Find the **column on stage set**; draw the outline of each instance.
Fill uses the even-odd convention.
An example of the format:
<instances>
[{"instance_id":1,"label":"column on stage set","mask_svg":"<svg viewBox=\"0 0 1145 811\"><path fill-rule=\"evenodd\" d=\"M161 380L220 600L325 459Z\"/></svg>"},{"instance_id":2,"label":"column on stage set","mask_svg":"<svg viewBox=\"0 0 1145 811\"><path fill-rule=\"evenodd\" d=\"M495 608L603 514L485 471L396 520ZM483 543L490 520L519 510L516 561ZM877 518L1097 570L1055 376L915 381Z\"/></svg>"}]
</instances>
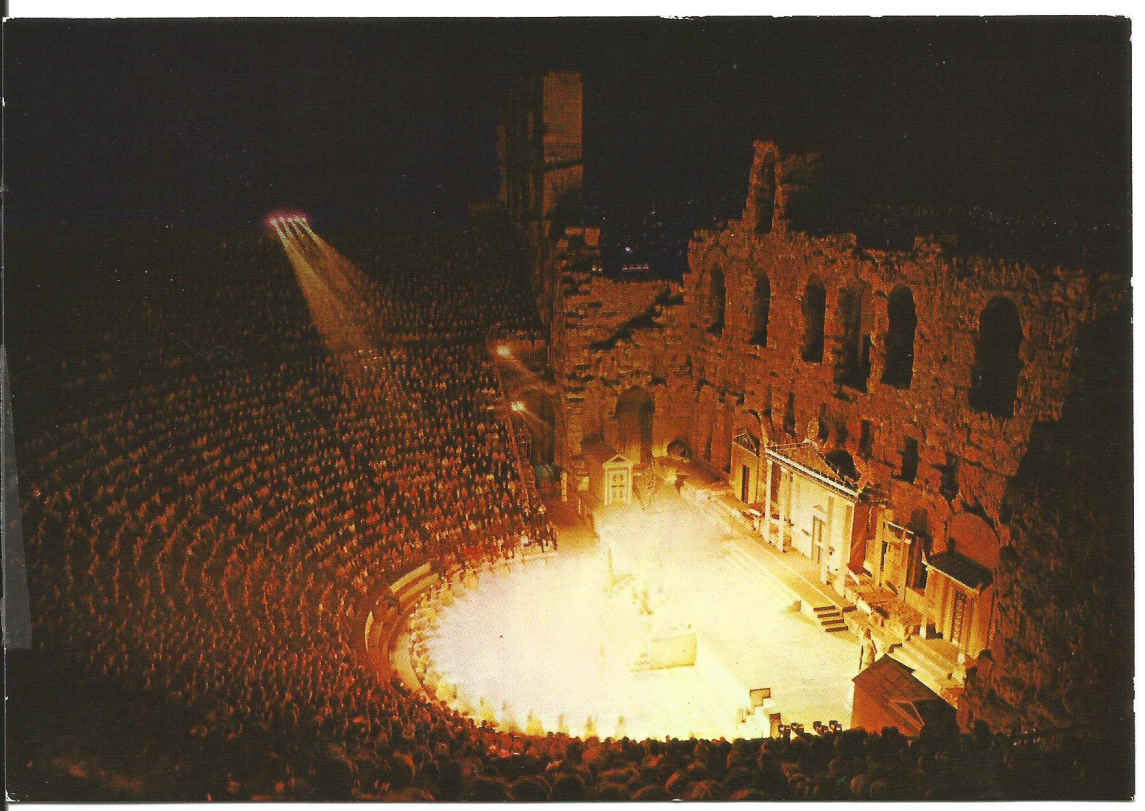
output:
<instances>
[{"instance_id":1,"label":"column on stage set","mask_svg":"<svg viewBox=\"0 0 1145 811\"><path fill-rule=\"evenodd\" d=\"M765 543L771 543L772 516L771 512L772 464L764 451L763 460L765 468L765 486L763 495L764 513L762 528Z\"/></svg>"}]
</instances>

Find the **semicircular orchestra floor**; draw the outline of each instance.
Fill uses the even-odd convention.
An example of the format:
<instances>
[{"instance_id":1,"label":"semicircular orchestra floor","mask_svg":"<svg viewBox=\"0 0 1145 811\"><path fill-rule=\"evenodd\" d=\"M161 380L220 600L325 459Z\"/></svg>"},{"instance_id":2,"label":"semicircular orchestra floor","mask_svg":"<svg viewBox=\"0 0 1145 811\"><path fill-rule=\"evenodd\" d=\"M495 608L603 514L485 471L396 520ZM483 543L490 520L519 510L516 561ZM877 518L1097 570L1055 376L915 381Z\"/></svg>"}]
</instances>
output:
<instances>
[{"instance_id":1,"label":"semicircular orchestra floor","mask_svg":"<svg viewBox=\"0 0 1145 811\"><path fill-rule=\"evenodd\" d=\"M766 575L736 569L726 538L694 512L673 509L641 516L641 526L655 527L657 541L646 554L616 556L624 565L612 564L606 544L490 566L440 583L421 597L409 618L406 655L427 692L477 720L528 733L562 732L583 737L757 737L769 734L769 715L780 713L784 722L850 722L851 680L858 668L858 647L850 634L825 634L815 623L791 608L791 598ZM695 640L694 665L662 667L663 640ZM753 711L748 691L760 687L771 688L772 699Z\"/></svg>"}]
</instances>

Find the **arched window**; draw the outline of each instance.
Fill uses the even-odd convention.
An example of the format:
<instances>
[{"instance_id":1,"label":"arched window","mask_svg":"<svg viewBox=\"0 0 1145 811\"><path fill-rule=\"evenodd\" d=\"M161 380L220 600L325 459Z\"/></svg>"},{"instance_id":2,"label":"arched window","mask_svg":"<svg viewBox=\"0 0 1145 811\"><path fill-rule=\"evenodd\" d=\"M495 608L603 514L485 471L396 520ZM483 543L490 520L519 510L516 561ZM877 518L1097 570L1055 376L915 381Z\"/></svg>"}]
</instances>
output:
<instances>
[{"instance_id":1,"label":"arched window","mask_svg":"<svg viewBox=\"0 0 1145 811\"><path fill-rule=\"evenodd\" d=\"M756 234L766 234L772 231L776 186L775 152L768 152L763 161L756 192Z\"/></svg>"},{"instance_id":2,"label":"arched window","mask_svg":"<svg viewBox=\"0 0 1145 811\"><path fill-rule=\"evenodd\" d=\"M710 282L709 299L709 331L717 335L723 333L726 299L726 287L724 273L717 267L712 270Z\"/></svg>"},{"instance_id":3,"label":"arched window","mask_svg":"<svg viewBox=\"0 0 1145 811\"><path fill-rule=\"evenodd\" d=\"M677 438L668 444L667 452L670 457L678 460L689 461L692 455L689 447L686 441L682 438Z\"/></svg>"},{"instance_id":4,"label":"arched window","mask_svg":"<svg viewBox=\"0 0 1145 811\"><path fill-rule=\"evenodd\" d=\"M637 464L644 464L651 461L653 436L654 402L651 397L643 388L634 387L625 391L618 399L615 413L618 421L619 435L619 452Z\"/></svg>"},{"instance_id":5,"label":"arched window","mask_svg":"<svg viewBox=\"0 0 1145 811\"><path fill-rule=\"evenodd\" d=\"M753 300L752 321L752 330L751 343L760 346L766 346L771 294L769 280L766 274L760 274L756 284Z\"/></svg>"},{"instance_id":6,"label":"arched window","mask_svg":"<svg viewBox=\"0 0 1145 811\"><path fill-rule=\"evenodd\" d=\"M870 349L871 341L869 333L872 311L870 289L865 285L857 285L842 290L839 295L839 306L843 329L841 334L834 380L865 392L870 369Z\"/></svg>"},{"instance_id":7,"label":"arched window","mask_svg":"<svg viewBox=\"0 0 1145 811\"><path fill-rule=\"evenodd\" d=\"M802 308L805 321L805 327L802 352L803 361L818 363L822 362L824 345L824 330L826 299L825 289L822 283L813 276L806 286Z\"/></svg>"},{"instance_id":8,"label":"arched window","mask_svg":"<svg viewBox=\"0 0 1145 811\"><path fill-rule=\"evenodd\" d=\"M1019 313L1013 302L1007 298L1000 297L991 300L983 311L981 317L969 401L972 408L1000 417L1012 416L1021 364L1019 353L1022 336Z\"/></svg>"},{"instance_id":9,"label":"arched window","mask_svg":"<svg viewBox=\"0 0 1145 811\"><path fill-rule=\"evenodd\" d=\"M913 374L914 340L917 321L915 306L912 293L908 287L900 285L894 288L888 300L888 329L885 339L886 361L882 382L886 384L901 388L909 387Z\"/></svg>"}]
</instances>

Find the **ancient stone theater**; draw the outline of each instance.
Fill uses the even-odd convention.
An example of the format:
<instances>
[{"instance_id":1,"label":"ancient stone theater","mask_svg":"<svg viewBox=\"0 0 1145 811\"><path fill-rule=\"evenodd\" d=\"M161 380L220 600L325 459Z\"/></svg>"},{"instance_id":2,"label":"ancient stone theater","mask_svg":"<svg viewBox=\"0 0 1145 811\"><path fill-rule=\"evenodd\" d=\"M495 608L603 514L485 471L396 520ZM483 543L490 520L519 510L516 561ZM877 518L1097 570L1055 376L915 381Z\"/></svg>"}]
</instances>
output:
<instances>
[{"instance_id":1,"label":"ancient stone theater","mask_svg":"<svg viewBox=\"0 0 1145 811\"><path fill-rule=\"evenodd\" d=\"M1093 337L1125 314L1125 276L1114 268L1036 264L962 249L957 233L918 234L911 244L873 249L853 233L798 228L800 207L819 181L818 154L788 154L772 141L756 140L741 216L691 234L682 279L662 278L643 264L603 273L597 228L553 226L556 189L582 179L551 159L546 135L526 171L508 171L504 196L532 238L541 308L550 333L548 379L526 392L549 416L531 429L540 437L552 426L552 458L573 489L594 505L631 499L645 477L673 480L818 587L799 607L828 631L849 629L907 668L912 677L957 711L964 726L977 718L1061 722L1094 698L1081 699L1041 669L1069 649L1049 638L1078 607L1072 593L1087 587L1059 574L1072 552L1048 564L1050 533L1013 520L1028 499L1050 499L1050 490L1035 489L1036 465L1064 465L1083 436L1060 434L1077 417L1079 390L1094 376L1082 366L1093 363L1115 378L1124 371L1124 359L1094 360ZM555 99L576 90L574 76L549 74L533 99L539 127ZM632 463L606 482L600 458ZM854 710L856 725L866 720L857 680ZM1081 535L1064 543L1091 544Z\"/></svg>"},{"instance_id":2,"label":"ancient stone theater","mask_svg":"<svg viewBox=\"0 0 1145 811\"><path fill-rule=\"evenodd\" d=\"M881 50L816 20L805 42L838 41L821 68L852 83L786 81L793 106L766 127L778 97L755 90L764 69L739 70L760 42L713 21L554 28L501 24L380 25L389 36L334 36L323 21L302 81L284 67L217 112L277 141L312 128L330 143L268 152L265 178L300 174L295 203L276 182L240 207L258 215L110 225L34 221L6 235L5 267L18 268L0 363L4 458L6 727L8 795L27 801L458 801L1126 799L1133 796L1133 680L1131 268L1117 212L1053 219L1016 204L1024 219L1005 219L983 203L958 212L926 212L951 172L917 179L901 160L915 208L845 200L851 135L810 141L790 118L828 127L834 101L802 96L806 85L839 98L868 81L854 66L884 70ZM910 22L932 76L1012 67L1021 60L997 44L1002 23L986 19L955 40L953 67ZM127 141L162 160L213 94L166 97L125 81L115 104L171 128L171 141ZM225 149L178 175L138 170L155 197L180 205L192 174L210 211L254 174L225 178ZM1032 154L1018 157L1068 195L1077 176L1122 165L1115 149L1069 171L1019 112ZM204 85L241 87L248 58L207 31L186 70L227 57ZM1044 28L1022 19L1006 43L1049 43L1076 56L1088 29L1073 19ZM174 78L181 34L130 37L122 53ZM1102 108L1089 57L1072 116ZM28 145L52 129L24 107L14 105ZM265 104L272 84L284 100L264 127L243 116ZM295 60L277 22L262 34L280 60ZM585 49L554 60L541 28ZM419 43L444 51L436 74L418 66ZM353 84L364 105L317 103ZM723 62L679 52L707 40L707 54L738 46ZM887 153L864 177L890 172L902 157ZM771 22L759 29L777 46L791 29ZM1128 22L1107 34L1128 56ZM1118 185L1103 175L1076 204ZM84 105L55 120L69 133ZM1057 123L1057 97L1037 108ZM917 110L895 95L902 121Z\"/></svg>"}]
</instances>

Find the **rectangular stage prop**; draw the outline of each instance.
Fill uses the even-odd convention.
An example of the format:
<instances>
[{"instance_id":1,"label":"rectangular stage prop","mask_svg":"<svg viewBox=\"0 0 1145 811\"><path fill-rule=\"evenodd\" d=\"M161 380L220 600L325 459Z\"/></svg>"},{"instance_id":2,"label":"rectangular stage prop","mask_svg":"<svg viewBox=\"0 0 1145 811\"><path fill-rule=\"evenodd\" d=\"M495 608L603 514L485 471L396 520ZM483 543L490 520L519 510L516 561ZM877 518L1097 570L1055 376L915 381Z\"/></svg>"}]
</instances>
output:
<instances>
[{"instance_id":1,"label":"rectangular stage prop","mask_svg":"<svg viewBox=\"0 0 1145 811\"><path fill-rule=\"evenodd\" d=\"M653 636L649 644L649 669L656 669L686 666L692 666L696 663L697 649L696 632L677 628L668 628Z\"/></svg>"}]
</instances>

